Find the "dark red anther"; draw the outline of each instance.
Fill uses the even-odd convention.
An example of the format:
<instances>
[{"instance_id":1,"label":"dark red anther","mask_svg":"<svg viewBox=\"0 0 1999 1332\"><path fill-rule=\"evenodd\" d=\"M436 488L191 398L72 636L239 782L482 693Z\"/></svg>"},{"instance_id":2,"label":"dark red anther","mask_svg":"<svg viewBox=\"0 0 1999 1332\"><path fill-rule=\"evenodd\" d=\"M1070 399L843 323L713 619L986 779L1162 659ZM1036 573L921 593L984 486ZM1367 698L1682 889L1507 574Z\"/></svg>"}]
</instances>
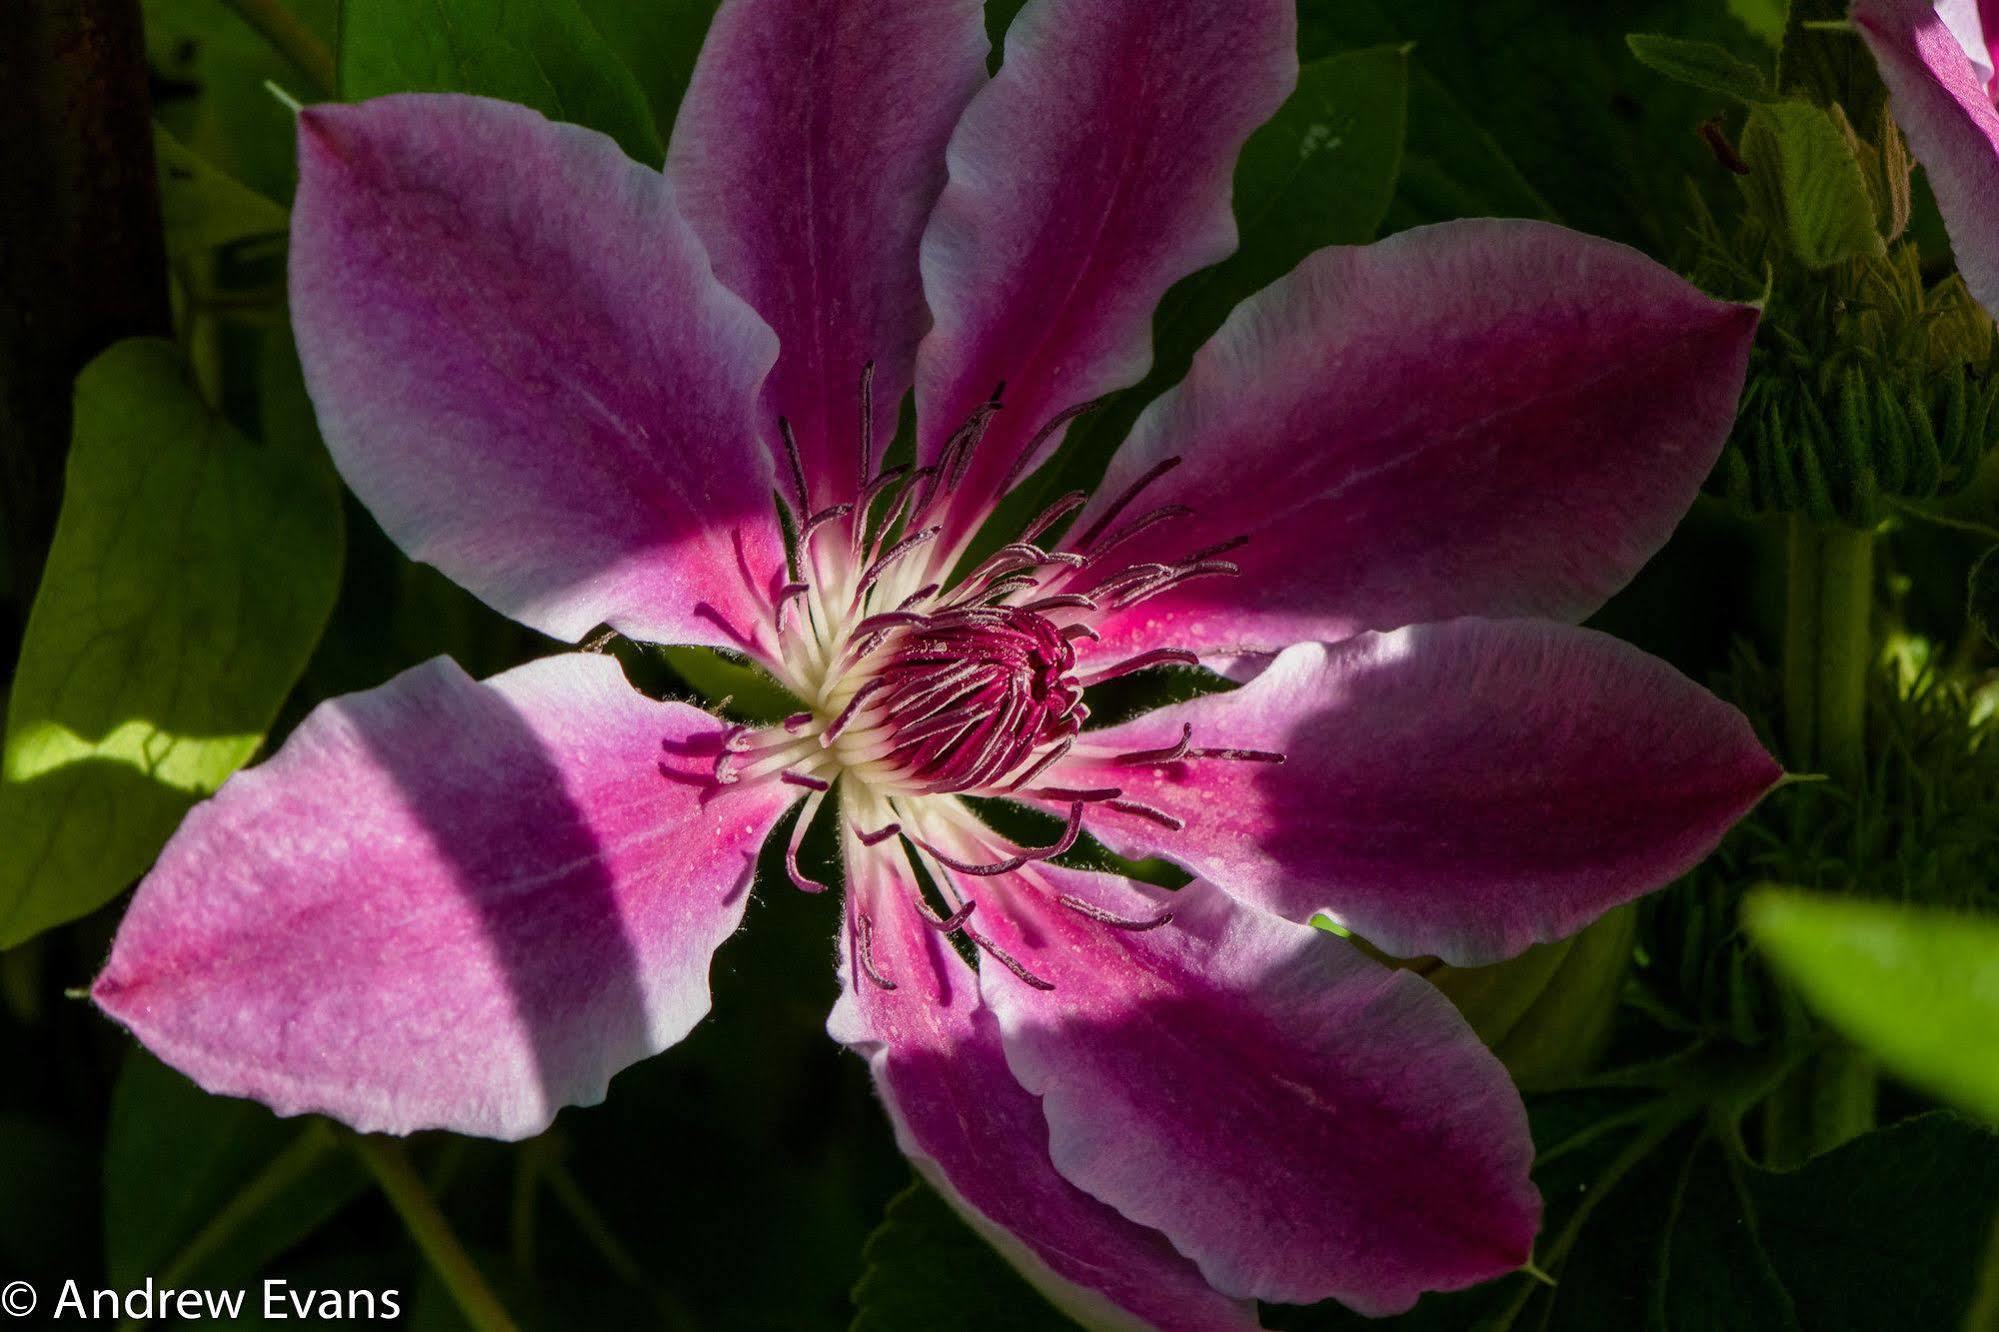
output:
<instances>
[{"instance_id":1,"label":"dark red anther","mask_svg":"<svg viewBox=\"0 0 1999 1332\"><path fill-rule=\"evenodd\" d=\"M1038 977L1015 958L992 941L974 930L968 925L963 925L962 932L977 947L998 961L1024 983L1035 989L1046 992L1056 989L1054 984Z\"/></svg>"},{"instance_id":2,"label":"dark red anther","mask_svg":"<svg viewBox=\"0 0 1999 1332\"><path fill-rule=\"evenodd\" d=\"M1171 746L1158 749L1126 752L1113 760L1115 764L1133 766L1174 762L1189 755L1193 728L1191 723L1183 723L1182 735L1177 743Z\"/></svg>"},{"instance_id":3,"label":"dark red anther","mask_svg":"<svg viewBox=\"0 0 1999 1332\"><path fill-rule=\"evenodd\" d=\"M1161 666L1174 665L1194 666L1200 664L1197 654L1180 649L1153 649L1082 677L1077 681L1086 688L1141 671Z\"/></svg>"},{"instance_id":4,"label":"dark red anther","mask_svg":"<svg viewBox=\"0 0 1999 1332\"><path fill-rule=\"evenodd\" d=\"M1181 458L1174 456L1163 460L1148 471L1122 493L1082 536L1074 548L1087 553L1091 548L1092 544L1135 500L1140 493L1180 464Z\"/></svg>"},{"instance_id":5,"label":"dark red anther","mask_svg":"<svg viewBox=\"0 0 1999 1332\"><path fill-rule=\"evenodd\" d=\"M1150 820L1175 833L1185 828L1184 820L1144 803L1127 799L1117 799L1107 802L1108 808L1124 813Z\"/></svg>"},{"instance_id":6,"label":"dark red anther","mask_svg":"<svg viewBox=\"0 0 1999 1332\"><path fill-rule=\"evenodd\" d=\"M873 932L874 928L872 916L861 912L856 921L856 960L869 980L884 991L895 991L897 984L878 970L872 956Z\"/></svg>"},{"instance_id":7,"label":"dark red anther","mask_svg":"<svg viewBox=\"0 0 1999 1332\"><path fill-rule=\"evenodd\" d=\"M856 837L863 846L873 847L898 835L902 831L899 823L892 822L879 829L869 832L856 829Z\"/></svg>"},{"instance_id":8,"label":"dark red anther","mask_svg":"<svg viewBox=\"0 0 1999 1332\"><path fill-rule=\"evenodd\" d=\"M917 844L943 864L956 871L978 877L989 877L1013 872L1027 864L1059 856L1072 848L1080 835L1084 805L1080 801L1071 806L1064 832L1057 842L1047 847L1025 849L1000 861L984 864L974 864L953 857L926 842L916 840ZM1120 802L1111 801L1112 808L1120 807Z\"/></svg>"},{"instance_id":9,"label":"dark red anther","mask_svg":"<svg viewBox=\"0 0 1999 1332\"><path fill-rule=\"evenodd\" d=\"M1142 932L1157 928L1170 922L1173 918L1172 911L1163 911L1151 918L1134 920L1107 911L1070 894L1062 894L1056 899L1060 905L1099 923L1115 928L1132 932Z\"/></svg>"}]
</instances>

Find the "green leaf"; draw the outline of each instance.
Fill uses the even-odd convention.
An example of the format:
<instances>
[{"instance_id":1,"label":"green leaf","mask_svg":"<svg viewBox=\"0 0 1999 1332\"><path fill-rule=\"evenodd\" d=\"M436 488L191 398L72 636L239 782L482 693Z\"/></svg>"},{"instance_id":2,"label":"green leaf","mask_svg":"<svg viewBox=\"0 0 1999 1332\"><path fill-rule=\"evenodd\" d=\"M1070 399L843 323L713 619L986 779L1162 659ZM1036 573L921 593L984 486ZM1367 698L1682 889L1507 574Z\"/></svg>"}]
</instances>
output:
<instances>
[{"instance_id":1,"label":"green leaf","mask_svg":"<svg viewBox=\"0 0 1999 1332\"><path fill-rule=\"evenodd\" d=\"M1762 1242L1797 1307L1800 1324L1811 1332L1874 1332L1886 1328L1957 1328L1970 1301L1978 1267L1999 1206L1999 1135L1948 1112L1933 1112L1863 1135L1789 1173L1747 1171L1744 1190L1759 1224Z\"/></svg>"},{"instance_id":2,"label":"green leaf","mask_svg":"<svg viewBox=\"0 0 1999 1332\"><path fill-rule=\"evenodd\" d=\"M0 948L94 910L145 870L189 806L251 757L300 671L329 614L341 564L341 517L335 479L322 456L252 442L213 414L188 381L179 353L171 343L143 338L119 343L87 366L77 381L74 435L58 532L26 632L7 719L0 793Z\"/></svg>"},{"instance_id":3,"label":"green leaf","mask_svg":"<svg viewBox=\"0 0 1999 1332\"><path fill-rule=\"evenodd\" d=\"M1781 47L1789 15L1789 0L1727 0L1727 10L1750 31L1774 48Z\"/></svg>"},{"instance_id":4,"label":"green leaf","mask_svg":"<svg viewBox=\"0 0 1999 1332\"><path fill-rule=\"evenodd\" d=\"M1748 931L1773 962L1839 1030L1875 1053L1899 1076L1999 1123L1999 921L1946 911L1762 888L1745 903L1743 917Z\"/></svg>"},{"instance_id":5,"label":"green leaf","mask_svg":"<svg viewBox=\"0 0 1999 1332\"><path fill-rule=\"evenodd\" d=\"M1690 9L1682 0L1478 0L1300 0L1300 49L1305 58L1386 42L1414 42L1411 121L1405 189L1389 220L1396 226L1487 213L1552 217L1584 231L1627 241L1669 258L1688 246L1685 211L1687 178L1715 179L1715 168L1695 130L1714 110L1710 93L1660 81L1632 60L1622 44L1626 32L1650 28L1762 53L1748 33L1714 3ZM1502 176L1466 175L1482 160L1518 177L1526 196L1501 210L1452 205L1448 191L1431 200L1416 200L1412 187L1429 176L1416 167L1435 147L1454 153L1469 195L1494 195L1507 184ZM1441 97L1456 135L1431 104Z\"/></svg>"},{"instance_id":6,"label":"green leaf","mask_svg":"<svg viewBox=\"0 0 1999 1332\"><path fill-rule=\"evenodd\" d=\"M1553 207L1532 185L1483 124L1451 92L1442 80L1420 65L1411 69L1406 142L1400 181L1383 229L1393 232L1437 221L1469 217L1512 217L1557 220Z\"/></svg>"},{"instance_id":7,"label":"green leaf","mask_svg":"<svg viewBox=\"0 0 1999 1332\"><path fill-rule=\"evenodd\" d=\"M575 0L538 0L534 3L512 3L507 0L435 0L419 5L403 0L347 0L343 13L338 54L342 95L351 100L406 91L457 92L484 95L529 105L554 119L586 126L610 135L635 159L656 167L663 162L664 150L646 95L633 75Z\"/></svg>"},{"instance_id":8,"label":"green leaf","mask_svg":"<svg viewBox=\"0 0 1999 1332\"><path fill-rule=\"evenodd\" d=\"M1546 1307L1516 1324L1556 1332L1596 1332L1605 1327L1660 1329L1664 1332L1873 1332L1885 1328L1956 1328L1972 1298L1978 1263L1999 1201L1999 1136L1947 1112L1936 1112L1868 1133L1789 1172L1765 1171L1739 1158L1719 1138L1690 1128L1669 1140L1622 1179L1556 1274L1560 1285L1535 1299Z\"/></svg>"},{"instance_id":9,"label":"green leaf","mask_svg":"<svg viewBox=\"0 0 1999 1332\"><path fill-rule=\"evenodd\" d=\"M1768 224L1788 239L1793 254L1809 268L1824 268L1853 257L1879 255L1885 247L1875 227L1876 212L1862 169L1845 134L1824 109L1801 99L1757 106L1752 112L1741 139L1741 156L1750 169L1743 187Z\"/></svg>"},{"instance_id":10,"label":"green leaf","mask_svg":"<svg viewBox=\"0 0 1999 1332\"><path fill-rule=\"evenodd\" d=\"M1053 1308L927 1185L919 1180L889 1202L882 1224L869 1239L865 1251L866 1269L853 1291L856 1313L850 1332L1041 1332L1072 1324Z\"/></svg>"},{"instance_id":11,"label":"green leaf","mask_svg":"<svg viewBox=\"0 0 1999 1332\"><path fill-rule=\"evenodd\" d=\"M626 0L580 0L584 13L632 74L648 100L661 142L668 140L706 33L721 0L648 0L645 4Z\"/></svg>"},{"instance_id":12,"label":"green leaf","mask_svg":"<svg viewBox=\"0 0 1999 1332\"><path fill-rule=\"evenodd\" d=\"M170 257L177 263L200 254L245 242L269 243L282 240L289 227L288 211L206 162L162 128L155 127L154 144L160 183L164 235Z\"/></svg>"},{"instance_id":13,"label":"green leaf","mask_svg":"<svg viewBox=\"0 0 1999 1332\"><path fill-rule=\"evenodd\" d=\"M1994 547L1983 555L1973 568L1969 579L1967 613L1974 627L1992 644L1999 647L1999 547Z\"/></svg>"},{"instance_id":14,"label":"green leaf","mask_svg":"<svg viewBox=\"0 0 1999 1332\"><path fill-rule=\"evenodd\" d=\"M104 1158L104 1221L107 1276L115 1286L133 1286L152 1276L159 1285L229 1286L257 1275L367 1187L366 1175L323 1120L281 1120L254 1102L211 1096L140 1049L131 1051L113 1092Z\"/></svg>"},{"instance_id":15,"label":"green leaf","mask_svg":"<svg viewBox=\"0 0 1999 1332\"><path fill-rule=\"evenodd\" d=\"M1183 377L1196 350L1211 337L1234 307L1322 247L1372 240L1394 195L1403 146L1408 90L1408 52L1389 45L1313 61L1302 69L1297 88L1272 119L1248 139L1235 169L1233 199L1241 240L1235 255L1180 282L1167 292L1154 319L1154 362L1145 380L1073 426L1061 454L1007 501L986 532L994 544L1020 528L1053 494L1094 484L1145 404ZM966 557L975 562L990 549L982 545Z\"/></svg>"},{"instance_id":16,"label":"green leaf","mask_svg":"<svg viewBox=\"0 0 1999 1332\"><path fill-rule=\"evenodd\" d=\"M655 650L680 679L716 707L727 701L729 714L754 723L773 723L797 711L802 704L759 667L712 649L699 647L664 647Z\"/></svg>"},{"instance_id":17,"label":"green leaf","mask_svg":"<svg viewBox=\"0 0 1999 1332\"><path fill-rule=\"evenodd\" d=\"M1715 43L1646 34L1629 34L1626 39L1630 51L1642 64L1676 81L1752 104L1771 100L1775 94L1761 70Z\"/></svg>"}]
</instances>

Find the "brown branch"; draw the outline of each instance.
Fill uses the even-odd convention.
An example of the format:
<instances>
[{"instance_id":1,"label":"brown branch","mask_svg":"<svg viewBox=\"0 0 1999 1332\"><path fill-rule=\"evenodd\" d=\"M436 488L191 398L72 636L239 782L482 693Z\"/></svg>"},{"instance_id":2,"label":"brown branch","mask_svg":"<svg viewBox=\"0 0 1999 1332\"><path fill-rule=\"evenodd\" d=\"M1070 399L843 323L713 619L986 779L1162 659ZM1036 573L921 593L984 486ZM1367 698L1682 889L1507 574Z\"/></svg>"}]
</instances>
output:
<instances>
[{"instance_id":1,"label":"brown branch","mask_svg":"<svg viewBox=\"0 0 1999 1332\"><path fill-rule=\"evenodd\" d=\"M59 510L69 436L73 379L82 366L117 339L172 331L151 136L149 87L138 0L7 0L0 4L0 88L7 88L8 112L0 119L0 308L0 505L10 549L13 580L22 614L39 579Z\"/></svg>"}]
</instances>

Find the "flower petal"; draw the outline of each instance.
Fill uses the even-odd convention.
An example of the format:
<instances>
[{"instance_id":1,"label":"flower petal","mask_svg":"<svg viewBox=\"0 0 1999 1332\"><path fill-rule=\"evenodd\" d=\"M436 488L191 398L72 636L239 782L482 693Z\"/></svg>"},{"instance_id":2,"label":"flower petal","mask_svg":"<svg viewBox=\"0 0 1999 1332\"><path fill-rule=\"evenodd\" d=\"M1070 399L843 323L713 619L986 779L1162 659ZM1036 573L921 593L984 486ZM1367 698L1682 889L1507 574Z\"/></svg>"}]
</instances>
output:
<instances>
[{"instance_id":1,"label":"flower petal","mask_svg":"<svg viewBox=\"0 0 1999 1332\"><path fill-rule=\"evenodd\" d=\"M1965 3L1939 7L1925 0L1856 0L1851 17L1873 53L1890 95L1894 114L1926 172L1946 224L1957 265L1972 295L1989 310L1999 310L1999 137L1999 112L1993 104L1990 49L1968 50L1945 20L1949 16L1966 35L1979 32L1978 15Z\"/></svg>"},{"instance_id":2,"label":"flower petal","mask_svg":"<svg viewBox=\"0 0 1999 1332\"><path fill-rule=\"evenodd\" d=\"M1161 1228L1221 1291L1296 1304L1334 1297L1372 1316L1404 1311L1425 1291L1458 1289L1514 1270L1528 1259L1541 1208L1528 1171L1534 1154L1523 1106L1504 1070L1443 995L1414 974L1385 967L1348 942L1244 906L1199 879L1175 894L1051 865L1034 865L995 889L1009 899L975 913L1049 990L1030 987L1004 966L982 966L982 990L999 1019L1009 1066L1043 1101L1055 1165L1064 1175L1137 1222ZM1058 895L1130 921L1172 912L1164 926L1121 929L1055 904Z\"/></svg>"},{"instance_id":3,"label":"flower petal","mask_svg":"<svg viewBox=\"0 0 1999 1332\"><path fill-rule=\"evenodd\" d=\"M948 1201L1059 1308L1091 1327L1149 1327L1181 1332L1238 1332L1258 1326L1252 1308L1214 1292L1159 1232L1134 1224L1058 1175L1047 1154L1047 1130L1037 1102L1008 1071L993 1016L980 1003L975 974L916 912L916 884L893 845L879 853L860 850L849 843L848 945L843 951L842 992L828 1025L833 1037L867 1058L901 1148ZM864 977L870 966L897 987L891 991ZM865 962L858 955L864 915L871 954Z\"/></svg>"},{"instance_id":4,"label":"flower petal","mask_svg":"<svg viewBox=\"0 0 1999 1332\"><path fill-rule=\"evenodd\" d=\"M1463 620L1289 649L1244 689L1158 710L1119 727L1089 734L1093 755L1050 773L1050 786L1119 786L1126 796L1187 822L1182 832L1109 810L1086 826L1120 854L1165 854L1240 897L1297 922L1322 911L1395 956L1433 955L1462 966L1492 962L1575 932L1606 910L1658 888L1696 864L1782 775L1742 714L1656 659L1598 632L1541 622ZM1279 750L1283 763L1214 760L1126 765L1107 755L1170 748L1187 725L1195 747Z\"/></svg>"},{"instance_id":5,"label":"flower petal","mask_svg":"<svg viewBox=\"0 0 1999 1332\"><path fill-rule=\"evenodd\" d=\"M977 522L1008 479L1032 464L1020 455L1037 431L1064 410L1141 379L1151 361L1151 312L1171 283L1233 252L1237 238L1230 202L1234 162L1249 133L1274 113L1296 81L1295 6L1287 0L1032 0L1009 29L1002 70L969 107L949 145L950 180L922 242L923 279L936 325L918 353L917 373L921 460L935 462L948 437L1005 381L1004 405L957 493L966 497L952 521L957 531Z\"/></svg>"},{"instance_id":6,"label":"flower petal","mask_svg":"<svg viewBox=\"0 0 1999 1332\"><path fill-rule=\"evenodd\" d=\"M710 955L739 925L759 844L796 791L772 784L705 799L705 761L678 756L716 742L721 724L687 705L653 702L632 691L610 657L568 655L536 661L479 685L441 657L376 689L321 705L268 762L238 774L189 816L135 896L93 997L160 1057L212 1092L260 1099L281 1114L322 1111L366 1131L408 1132L432 1126L514 1140L541 1131L561 1106L601 1101L611 1074L680 1040L708 1010Z\"/></svg>"},{"instance_id":7,"label":"flower petal","mask_svg":"<svg viewBox=\"0 0 1999 1332\"><path fill-rule=\"evenodd\" d=\"M1241 536L1249 541L1224 555L1240 576L1194 579L1107 620L1098 656L1168 644L1206 653L1269 652L1300 642L1471 614L1582 618L1619 587L1665 542L1717 457L1732 424L1757 315L1752 308L1713 301L1637 251L1538 222L1477 220L1414 230L1368 247L1325 249L1239 308L1196 359L1185 382L1147 409L1075 530L1085 534L1128 487L1170 457L1183 463L1141 493L1121 522L1165 504L1194 510L1117 546L1117 564L1166 563Z\"/></svg>"},{"instance_id":8,"label":"flower petal","mask_svg":"<svg viewBox=\"0 0 1999 1332\"><path fill-rule=\"evenodd\" d=\"M777 349L768 328L716 279L660 175L627 159L612 140L508 103L450 95L398 95L351 106L317 105L299 115L300 180L291 233L291 306L299 349L322 431L343 476L404 551L436 566L501 612L560 639L576 640L603 621L639 639L750 648L770 579L782 577L783 551L772 508L770 459L751 429L751 404Z\"/></svg>"},{"instance_id":9,"label":"flower petal","mask_svg":"<svg viewBox=\"0 0 1999 1332\"><path fill-rule=\"evenodd\" d=\"M980 0L806 0L785 4L729 0L715 17L678 117L667 167L681 209L710 251L718 276L763 316L780 337L780 359L764 389L760 425L776 440L775 417L785 414L796 433L814 510L852 498L857 488L859 382L865 362L875 364L876 463L895 431L897 407L912 381L916 345L929 324L918 269L918 242L945 179L944 147L966 102L986 81L987 40Z\"/></svg>"}]
</instances>

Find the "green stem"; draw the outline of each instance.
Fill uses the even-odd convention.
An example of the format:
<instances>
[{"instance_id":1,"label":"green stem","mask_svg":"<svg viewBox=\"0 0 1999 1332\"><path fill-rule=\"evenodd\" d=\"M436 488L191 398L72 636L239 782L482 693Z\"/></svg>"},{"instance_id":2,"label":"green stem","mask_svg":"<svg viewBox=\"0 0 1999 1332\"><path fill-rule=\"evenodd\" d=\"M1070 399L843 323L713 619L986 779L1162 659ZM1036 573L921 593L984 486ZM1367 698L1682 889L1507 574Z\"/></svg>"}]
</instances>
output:
<instances>
[{"instance_id":1,"label":"green stem","mask_svg":"<svg viewBox=\"0 0 1999 1332\"><path fill-rule=\"evenodd\" d=\"M648 1292L665 1326L672 1329L693 1329L696 1325L691 1315L669 1292L649 1278L642 1266L619 1239L561 1161L550 1161L543 1166L542 1176L551 1192L569 1213L573 1221L618 1277L628 1284Z\"/></svg>"},{"instance_id":2,"label":"green stem","mask_svg":"<svg viewBox=\"0 0 1999 1332\"><path fill-rule=\"evenodd\" d=\"M1822 771L1857 794L1863 788L1867 771L1866 696L1873 657L1872 620L1875 539L1872 532L1838 525L1822 526L1794 515L1788 533L1789 572L1783 666L1785 737L1790 766L1797 771ZM1763 1159L1774 1168L1791 1168L1868 1130L1875 1122L1877 1075L1872 1059L1843 1044L1814 1053L1779 1085L1762 1107Z\"/></svg>"},{"instance_id":3,"label":"green stem","mask_svg":"<svg viewBox=\"0 0 1999 1332\"><path fill-rule=\"evenodd\" d=\"M245 1225L254 1219L286 1190L316 1167L332 1150L337 1142L325 1122L313 1122L209 1220L166 1265L153 1274L160 1286L175 1285L194 1272ZM147 1325L146 1319L126 1319L118 1325L117 1332L133 1332Z\"/></svg>"},{"instance_id":4,"label":"green stem","mask_svg":"<svg viewBox=\"0 0 1999 1332\"><path fill-rule=\"evenodd\" d=\"M0 995L8 1012L24 1027L35 1027L43 1017L44 949L41 938L27 940L11 949L0 952ZM0 716L4 716L4 708L0 708Z\"/></svg>"},{"instance_id":5,"label":"green stem","mask_svg":"<svg viewBox=\"0 0 1999 1332\"><path fill-rule=\"evenodd\" d=\"M276 0L225 0L229 7L310 81L315 92L322 96L333 96L337 84L336 60L332 52L308 26Z\"/></svg>"},{"instance_id":6,"label":"green stem","mask_svg":"<svg viewBox=\"0 0 1999 1332\"><path fill-rule=\"evenodd\" d=\"M1964 1332L1999 1332L1999 1223L1995 1223L1989 1243L1971 1308L1964 1324Z\"/></svg>"},{"instance_id":7,"label":"green stem","mask_svg":"<svg viewBox=\"0 0 1999 1332\"><path fill-rule=\"evenodd\" d=\"M438 1274L475 1332L516 1332L516 1326L468 1255L398 1141L380 1136L353 1136L350 1143L397 1213L433 1270Z\"/></svg>"},{"instance_id":8,"label":"green stem","mask_svg":"<svg viewBox=\"0 0 1999 1332\"><path fill-rule=\"evenodd\" d=\"M1790 519L1788 550L1789 574L1783 668L1786 738L1791 764L1799 771L1822 770L1851 787L1858 787L1865 773L1866 688L1872 655L1871 618L1875 537L1871 532L1839 526L1820 526L1799 515Z\"/></svg>"}]
</instances>

